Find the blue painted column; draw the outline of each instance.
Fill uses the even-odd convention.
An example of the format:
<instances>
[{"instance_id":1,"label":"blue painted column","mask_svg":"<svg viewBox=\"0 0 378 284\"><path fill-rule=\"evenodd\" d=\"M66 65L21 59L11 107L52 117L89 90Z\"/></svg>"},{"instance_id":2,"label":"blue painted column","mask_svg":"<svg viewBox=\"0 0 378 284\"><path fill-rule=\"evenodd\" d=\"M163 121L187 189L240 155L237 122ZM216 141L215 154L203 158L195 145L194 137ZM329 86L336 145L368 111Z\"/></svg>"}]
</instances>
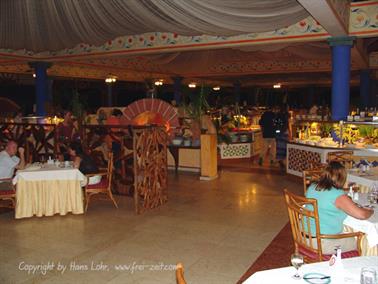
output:
<instances>
[{"instance_id":1,"label":"blue painted column","mask_svg":"<svg viewBox=\"0 0 378 284\"><path fill-rule=\"evenodd\" d=\"M107 86L107 105L108 107L112 107L113 106L113 102L112 87L112 83L108 83Z\"/></svg>"},{"instance_id":2,"label":"blue painted column","mask_svg":"<svg viewBox=\"0 0 378 284\"><path fill-rule=\"evenodd\" d=\"M368 70L361 70L360 73L360 106L363 110L364 109L367 107L369 107L370 93L370 71Z\"/></svg>"},{"instance_id":3,"label":"blue painted column","mask_svg":"<svg viewBox=\"0 0 378 284\"><path fill-rule=\"evenodd\" d=\"M34 68L36 77L35 78L36 101L36 115L39 116L45 116L46 114L46 104L49 102L48 87L47 69L51 66L51 63L47 62L32 62L28 64L33 68Z\"/></svg>"},{"instance_id":4,"label":"blue painted column","mask_svg":"<svg viewBox=\"0 0 378 284\"><path fill-rule=\"evenodd\" d=\"M241 83L238 81L237 81L233 83L233 91L235 99L236 104L237 103L240 103L240 99Z\"/></svg>"},{"instance_id":5,"label":"blue painted column","mask_svg":"<svg viewBox=\"0 0 378 284\"><path fill-rule=\"evenodd\" d=\"M176 76L178 77L172 77L173 82L174 94L174 99L176 103L176 105L179 105L181 101L182 97L182 92L181 90L183 77L182 77Z\"/></svg>"},{"instance_id":6,"label":"blue painted column","mask_svg":"<svg viewBox=\"0 0 378 284\"><path fill-rule=\"evenodd\" d=\"M332 48L332 91L331 104L332 120L337 121L342 120L346 120L349 112L350 90L350 72L351 50L353 43L354 38L350 37L335 37L328 40L330 45Z\"/></svg>"}]
</instances>

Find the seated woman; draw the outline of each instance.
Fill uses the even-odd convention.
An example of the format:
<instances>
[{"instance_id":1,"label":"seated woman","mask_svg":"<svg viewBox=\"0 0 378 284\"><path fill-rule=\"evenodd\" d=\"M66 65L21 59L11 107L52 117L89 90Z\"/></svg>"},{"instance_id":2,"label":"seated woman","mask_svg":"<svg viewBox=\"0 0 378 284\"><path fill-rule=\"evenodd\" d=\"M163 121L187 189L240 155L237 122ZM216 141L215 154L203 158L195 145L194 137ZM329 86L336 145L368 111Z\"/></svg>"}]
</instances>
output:
<instances>
[{"instance_id":1,"label":"seated woman","mask_svg":"<svg viewBox=\"0 0 378 284\"><path fill-rule=\"evenodd\" d=\"M317 200L320 229L320 234L339 234L343 232L343 220L349 215L358 219L367 219L375 212L369 209L360 207L344 192L343 188L346 181L347 174L343 165L338 162L330 162L328 166L327 166L318 183L310 185L306 193L306 198L312 198ZM340 245L343 251L348 251L356 249L356 240L353 238L347 238L345 239L326 239L322 240L322 251L326 254L330 254L334 252L335 246ZM310 220L311 231L312 233L316 232L314 220Z\"/></svg>"},{"instance_id":2,"label":"seated woman","mask_svg":"<svg viewBox=\"0 0 378 284\"><path fill-rule=\"evenodd\" d=\"M94 161L89 155L85 154L80 143L76 141L77 142L71 142L69 146L68 152L73 162L73 166L78 169L84 174L94 174L99 172L98 168ZM89 177L88 184L90 185L99 183L101 180L101 176L95 176Z\"/></svg>"}]
</instances>

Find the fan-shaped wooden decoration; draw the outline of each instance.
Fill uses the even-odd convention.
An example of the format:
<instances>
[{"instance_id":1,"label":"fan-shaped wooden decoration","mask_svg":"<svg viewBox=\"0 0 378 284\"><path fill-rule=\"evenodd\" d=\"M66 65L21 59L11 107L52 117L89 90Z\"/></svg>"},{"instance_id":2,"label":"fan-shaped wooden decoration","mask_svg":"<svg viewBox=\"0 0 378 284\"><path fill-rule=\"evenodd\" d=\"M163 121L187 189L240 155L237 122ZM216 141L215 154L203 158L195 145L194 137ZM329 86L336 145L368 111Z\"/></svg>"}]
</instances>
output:
<instances>
[{"instance_id":1,"label":"fan-shaped wooden decoration","mask_svg":"<svg viewBox=\"0 0 378 284\"><path fill-rule=\"evenodd\" d=\"M162 117L164 123L161 124L163 125L168 122L169 127L178 127L179 125L177 109L168 103L160 99L156 99L146 98L147 99L142 99L132 103L124 109L124 114L126 118L125 124L134 125L140 125L134 120L139 116L144 113L146 113L146 115L150 115L151 113L155 113L159 119L157 122L161 122L160 121ZM157 124L161 123L156 123Z\"/></svg>"}]
</instances>

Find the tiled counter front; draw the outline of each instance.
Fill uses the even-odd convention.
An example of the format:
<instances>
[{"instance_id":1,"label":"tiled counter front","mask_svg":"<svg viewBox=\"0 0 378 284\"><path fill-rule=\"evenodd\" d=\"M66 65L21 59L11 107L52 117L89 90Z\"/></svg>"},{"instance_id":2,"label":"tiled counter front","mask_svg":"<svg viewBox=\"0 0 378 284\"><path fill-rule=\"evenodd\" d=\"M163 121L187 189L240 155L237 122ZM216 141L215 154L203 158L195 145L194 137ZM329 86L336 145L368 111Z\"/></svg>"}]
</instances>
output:
<instances>
[{"instance_id":1,"label":"tiled counter front","mask_svg":"<svg viewBox=\"0 0 378 284\"><path fill-rule=\"evenodd\" d=\"M322 163L326 163L327 159L327 155L329 152L340 151L348 151L352 150L354 155L353 159L357 162L362 159L366 159L372 162L378 160L378 149L335 148L320 147L316 146L305 145L294 143L287 143L287 173L302 177L302 171L310 168L311 164Z\"/></svg>"},{"instance_id":2,"label":"tiled counter front","mask_svg":"<svg viewBox=\"0 0 378 284\"><path fill-rule=\"evenodd\" d=\"M222 144L217 146L221 149L220 150L221 159L227 159L246 158L250 158L251 156L251 143L236 143L234 144Z\"/></svg>"}]
</instances>

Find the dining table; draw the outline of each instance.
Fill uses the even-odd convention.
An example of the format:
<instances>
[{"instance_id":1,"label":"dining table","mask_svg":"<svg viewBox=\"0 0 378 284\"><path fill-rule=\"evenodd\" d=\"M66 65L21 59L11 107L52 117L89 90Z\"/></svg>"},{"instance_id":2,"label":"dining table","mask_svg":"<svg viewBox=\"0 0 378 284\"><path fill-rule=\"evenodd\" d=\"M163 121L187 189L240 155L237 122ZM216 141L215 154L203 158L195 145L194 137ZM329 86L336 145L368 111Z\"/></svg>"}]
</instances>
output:
<instances>
[{"instance_id":1,"label":"dining table","mask_svg":"<svg viewBox=\"0 0 378 284\"><path fill-rule=\"evenodd\" d=\"M378 256L363 256L359 257L341 259L343 268L342 267L337 276L337 282L336 280L335 267L330 265L329 261L306 264L300 268L299 273L302 277L301 279L295 279L292 277L295 273L295 267L286 267L261 271L259 271L251 275L248 279L243 282L245 284L271 284L275 283L286 284L317 283L343 283L360 284L360 275L362 267L371 267L378 271ZM308 280L303 279L303 275L307 278L313 278ZM314 279L317 277L326 277L323 279Z\"/></svg>"},{"instance_id":2,"label":"dining table","mask_svg":"<svg viewBox=\"0 0 378 284\"><path fill-rule=\"evenodd\" d=\"M76 214L84 214L83 197L83 192L82 187L86 184L87 180L86 176L82 174L79 170L68 165L60 164L37 164L28 165L24 170L18 170L12 182L16 187L16 199L15 218L17 219L35 216L41 217L44 216L52 216L56 214L65 215L69 212Z\"/></svg>"},{"instance_id":3,"label":"dining table","mask_svg":"<svg viewBox=\"0 0 378 284\"><path fill-rule=\"evenodd\" d=\"M368 219L364 220L357 219L353 217L349 216L343 221L344 227L344 232L355 232L359 231L364 233L361 242L362 255L367 256L378 256L378 204L369 204L368 199L368 193L358 193L358 200L353 201L362 206L370 206L374 210L374 214Z\"/></svg>"},{"instance_id":4,"label":"dining table","mask_svg":"<svg viewBox=\"0 0 378 284\"><path fill-rule=\"evenodd\" d=\"M369 190L376 184L378 187L378 167L373 167L368 170L364 171L362 171L358 168L349 169L347 173L347 182L350 183L355 183L359 188L359 192L365 193L370 191Z\"/></svg>"}]
</instances>

